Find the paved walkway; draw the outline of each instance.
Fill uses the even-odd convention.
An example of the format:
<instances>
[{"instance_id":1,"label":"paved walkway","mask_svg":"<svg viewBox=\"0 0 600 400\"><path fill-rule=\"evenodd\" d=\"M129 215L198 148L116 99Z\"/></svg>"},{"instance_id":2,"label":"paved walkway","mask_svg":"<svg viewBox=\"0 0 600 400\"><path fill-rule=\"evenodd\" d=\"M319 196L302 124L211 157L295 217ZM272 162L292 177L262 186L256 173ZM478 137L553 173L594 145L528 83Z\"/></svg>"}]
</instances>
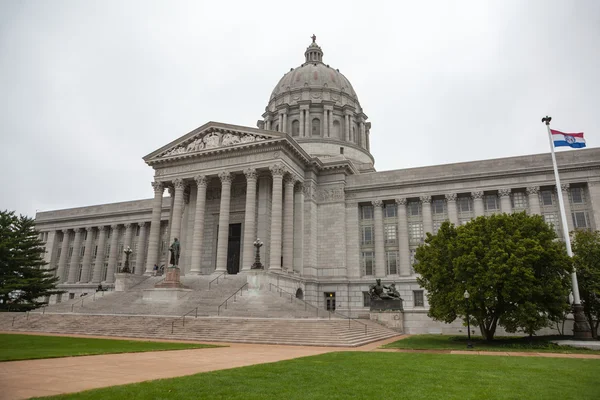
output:
<instances>
[{"instance_id":1,"label":"paved walkway","mask_svg":"<svg viewBox=\"0 0 600 400\"><path fill-rule=\"evenodd\" d=\"M399 336L356 348L292 346L228 343L217 343L228 347L137 353L116 354L5 362L0 362L0 399L8 400L75 392L97 388L134 383L150 380L190 375L198 373L272 362L338 351L373 351L384 344L398 340L407 336ZM521 353L444 351L453 354L507 355L579 358L600 358L596 355L578 354ZM377 351L410 352L420 352L407 350L381 349ZM89 338L91 336L69 335Z\"/></svg>"}]
</instances>

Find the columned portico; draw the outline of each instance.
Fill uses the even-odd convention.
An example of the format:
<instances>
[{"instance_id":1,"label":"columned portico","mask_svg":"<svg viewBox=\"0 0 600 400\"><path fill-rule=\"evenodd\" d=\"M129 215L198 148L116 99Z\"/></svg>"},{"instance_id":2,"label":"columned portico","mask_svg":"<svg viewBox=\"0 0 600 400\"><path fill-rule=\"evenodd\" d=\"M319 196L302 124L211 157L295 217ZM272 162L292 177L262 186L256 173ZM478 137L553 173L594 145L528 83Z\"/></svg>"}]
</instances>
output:
<instances>
[{"instance_id":1,"label":"columned portico","mask_svg":"<svg viewBox=\"0 0 600 400\"><path fill-rule=\"evenodd\" d=\"M282 261L281 259L282 249L282 194L283 190L282 186L283 176L286 171L284 166L281 164L275 164L269 167L273 177L272 200L271 227L270 253L269 264L269 269L274 270L280 270Z\"/></svg>"},{"instance_id":2,"label":"columned portico","mask_svg":"<svg viewBox=\"0 0 600 400\"><path fill-rule=\"evenodd\" d=\"M82 269L81 276L79 280L80 283L88 283L90 278L89 274L91 266L92 255L93 251L93 236L94 232L93 227L86 227L86 236L85 247L82 264Z\"/></svg>"},{"instance_id":3,"label":"columned portico","mask_svg":"<svg viewBox=\"0 0 600 400\"><path fill-rule=\"evenodd\" d=\"M231 184L232 176L230 172L222 172L218 175L221 181L221 197L219 213L219 220L216 265L215 272L225 272L227 269L227 257L228 247L229 227L230 211L231 189Z\"/></svg>"},{"instance_id":4,"label":"columned portico","mask_svg":"<svg viewBox=\"0 0 600 400\"><path fill-rule=\"evenodd\" d=\"M250 270L254 259L254 248L253 244L256 237L256 206L257 184L257 174L255 168L249 168L244 171L247 184L246 194L244 227L243 238L243 247L242 256L243 264L241 270L244 271Z\"/></svg>"},{"instance_id":5,"label":"columned portico","mask_svg":"<svg viewBox=\"0 0 600 400\"><path fill-rule=\"evenodd\" d=\"M200 274L201 270L201 263L203 250L205 215L206 201L207 177L203 175L198 175L194 177L197 187L196 206L195 210L193 238L190 274Z\"/></svg>"},{"instance_id":6,"label":"columned portico","mask_svg":"<svg viewBox=\"0 0 600 400\"><path fill-rule=\"evenodd\" d=\"M75 237L73 246L73 250L71 256L70 265L67 283L71 284L76 282L78 278L79 268L79 264L81 257L80 251L81 247L82 239L82 228L75 228Z\"/></svg>"},{"instance_id":7,"label":"columned portico","mask_svg":"<svg viewBox=\"0 0 600 400\"><path fill-rule=\"evenodd\" d=\"M98 226L98 245L94 266L92 279L92 283L97 284L101 282L102 278L102 273L104 265L105 253L107 230L105 226Z\"/></svg>"},{"instance_id":8,"label":"columned portico","mask_svg":"<svg viewBox=\"0 0 600 400\"><path fill-rule=\"evenodd\" d=\"M151 275L153 272L154 265L158 264L159 239L160 233L161 216L164 187L162 182L151 182L154 190L154 197L152 205L152 213L149 238L148 243L147 257L145 275Z\"/></svg>"}]
</instances>

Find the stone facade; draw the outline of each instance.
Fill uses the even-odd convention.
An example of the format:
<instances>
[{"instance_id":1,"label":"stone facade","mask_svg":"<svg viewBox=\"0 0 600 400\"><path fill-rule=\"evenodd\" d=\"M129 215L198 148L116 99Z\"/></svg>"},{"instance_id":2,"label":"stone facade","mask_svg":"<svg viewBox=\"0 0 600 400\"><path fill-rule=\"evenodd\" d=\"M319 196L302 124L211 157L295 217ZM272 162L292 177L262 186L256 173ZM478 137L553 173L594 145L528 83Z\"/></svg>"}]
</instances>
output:
<instances>
[{"instance_id":1,"label":"stone facade","mask_svg":"<svg viewBox=\"0 0 600 400\"><path fill-rule=\"evenodd\" d=\"M460 225L477 216L522 211L541 215L560 232L557 195L563 196L570 218L566 229L585 228L600 229L600 148L557 153L563 187L556 191L550 154L544 154L389 171L375 172L370 147L370 126L352 86L340 72L322 63L323 51L314 43L307 49L305 63L285 75L275 88L257 128L210 122L145 156L144 160L155 172L152 199L37 213L36 222L46 244L46 260L57 272L69 297L95 289L100 284L111 288L124 261L123 248L129 245L133 250L130 260L134 275L153 275L155 266L167 265L168 246L176 236L181 242L181 274L246 273L254 261L253 241L262 238L261 260L269 274L269 281L291 293L301 292L305 300L324 309L334 298L336 311L353 316L368 315L368 286L378 277L385 283L395 282L404 302L404 328L407 333L428 332L465 332L462 323L444 325L427 318L427 297L417 283L412 266L415 250L422 242L426 232L435 233L445 219Z\"/></svg>"}]
</instances>

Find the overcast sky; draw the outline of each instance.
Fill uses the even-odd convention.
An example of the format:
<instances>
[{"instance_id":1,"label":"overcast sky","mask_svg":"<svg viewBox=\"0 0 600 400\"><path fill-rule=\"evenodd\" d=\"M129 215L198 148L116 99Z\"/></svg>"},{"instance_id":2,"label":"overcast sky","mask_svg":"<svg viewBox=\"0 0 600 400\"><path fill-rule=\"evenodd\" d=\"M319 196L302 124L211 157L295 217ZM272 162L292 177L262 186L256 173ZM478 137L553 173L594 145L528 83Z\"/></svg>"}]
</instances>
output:
<instances>
[{"instance_id":1,"label":"overcast sky","mask_svg":"<svg viewBox=\"0 0 600 400\"><path fill-rule=\"evenodd\" d=\"M339 70L350 80L371 123L371 148L377 171L548 152L548 139L540 117L551 115L554 128L569 132L585 132L589 148L600 146L600 1L410 1L390 2L340 1L271 2L257 1L54 1L0 0L0 207L33 216L34 212L152 197L153 170L142 161L142 157L210 120L255 127L277 82L290 68L300 66L313 32L324 52L324 62Z\"/></svg>"}]
</instances>

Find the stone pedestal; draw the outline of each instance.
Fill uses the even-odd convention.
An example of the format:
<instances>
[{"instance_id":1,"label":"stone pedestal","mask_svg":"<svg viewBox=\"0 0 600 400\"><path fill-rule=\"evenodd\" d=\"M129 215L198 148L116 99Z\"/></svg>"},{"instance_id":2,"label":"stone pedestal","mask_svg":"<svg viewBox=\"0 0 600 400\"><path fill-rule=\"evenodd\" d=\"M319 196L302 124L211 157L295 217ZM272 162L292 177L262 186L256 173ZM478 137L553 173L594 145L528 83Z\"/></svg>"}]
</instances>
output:
<instances>
[{"instance_id":1,"label":"stone pedestal","mask_svg":"<svg viewBox=\"0 0 600 400\"><path fill-rule=\"evenodd\" d=\"M130 288L140 283L148 278L148 276L139 276L127 273L116 273L115 276L115 291L119 292L126 291Z\"/></svg>"},{"instance_id":2,"label":"stone pedestal","mask_svg":"<svg viewBox=\"0 0 600 400\"><path fill-rule=\"evenodd\" d=\"M268 273L263 270L253 269L255 270L250 270L246 272L248 285L248 290L268 290L269 288Z\"/></svg>"},{"instance_id":3,"label":"stone pedestal","mask_svg":"<svg viewBox=\"0 0 600 400\"><path fill-rule=\"evenodd\" d=\"M403 311L381 311L371 310L370 315L370 319L379 323L387 327L388 328L398 332L403 332Z\"/></svg>"},{"instance_id":4,"label":"stone pedestal","mask_svg":"<svg viewBox=\"0 0 600 400\"><path fill-rule=\"evenodd\" d=\"M174 302L189 294L193 290L182 288L156 288L152 289L147 289L143 290L143 301L146 302L169 303Z\"/></svg>"},{"instance_id":5,"label":"stone pedestal","mask_svg":"<svg viewBox=\"0 0 600 400\"><path fill-rule=\"evenodd\" d=\"M166 275L164 280L155 285L155 288L187 288L181 284L180 280L180 276L181 270L177 267L170 267L166 269Z\"/></svg>"}]
</instances>

